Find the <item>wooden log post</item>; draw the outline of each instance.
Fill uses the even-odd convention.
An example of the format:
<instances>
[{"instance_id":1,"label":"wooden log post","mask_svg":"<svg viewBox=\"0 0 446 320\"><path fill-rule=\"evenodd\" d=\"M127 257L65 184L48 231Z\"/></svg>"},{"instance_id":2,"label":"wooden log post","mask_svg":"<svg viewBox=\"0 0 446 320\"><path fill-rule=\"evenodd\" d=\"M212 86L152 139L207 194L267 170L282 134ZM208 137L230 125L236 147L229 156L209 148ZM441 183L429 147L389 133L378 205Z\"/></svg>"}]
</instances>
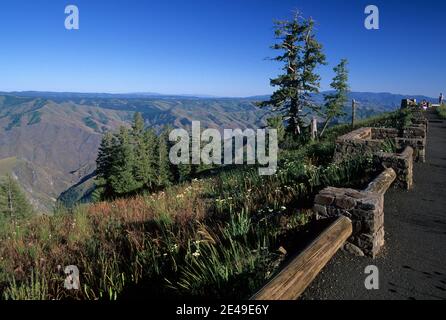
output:
<instances>
[{"instance_id":1,"label":"wooden log post","mask_svg":"<svg viewBox=\"0 0 446 320\"><path fill-rule=\"evenodd\" d=\"M385 194L385 193L393 182L395 181L396 177L396 173L393 168L388 168L380 174L376 179L372 181L364 191L369 192L373 192L379 194Z\"/></svg>"},{"instance_id":2,"label":"wooden log post","mask_svg":"<svg viewBox=\"0 0 446 320\"><path fill-rule=\"evenodd\" d=\"M350 219L344 216L338 218L324 231L300 254L295 258L263 288L250 299L255 300L296 300L304 291L333 256L341 248L345 242L352 234L352 223Z\"/></svg>"},{"instance_id":3,"label":"wooden log post","mask_svg":"<svg viewBox=\"0 0 446 320\"><path fill-rule=\"evenodd\" d=\"M355 126L356 116L356 101L354 98L352 101L352 123L351 121L352 130Z\"/></svg>"}]
</instances>

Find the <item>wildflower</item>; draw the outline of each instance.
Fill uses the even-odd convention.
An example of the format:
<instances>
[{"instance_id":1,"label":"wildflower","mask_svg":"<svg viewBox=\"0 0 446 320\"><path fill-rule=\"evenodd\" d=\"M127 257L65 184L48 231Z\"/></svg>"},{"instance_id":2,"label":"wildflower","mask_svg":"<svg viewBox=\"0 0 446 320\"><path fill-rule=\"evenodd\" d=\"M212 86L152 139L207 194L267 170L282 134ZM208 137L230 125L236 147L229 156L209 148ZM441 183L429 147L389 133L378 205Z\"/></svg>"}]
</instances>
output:
<instances>
[{"instance_id":1,"label":"wildflower","mask_svg":"<svg viewBox=\"0 0 446 320\"><path fill-rule=\"evenodd\" d=\"M194 252L192 255L195 257L199 257L200 256L200 252L198 251Z\"/></svg>"},{"instance_id":2,"label":"wildflower","mask_svg":"<svg viewBox=\"0 0 446 320\"><path fill-rule=\"evenodd\" d=\"M286 207L285 206L281 206L282 211L283 210L286 210Z\"/></svg>"}]
</instances>

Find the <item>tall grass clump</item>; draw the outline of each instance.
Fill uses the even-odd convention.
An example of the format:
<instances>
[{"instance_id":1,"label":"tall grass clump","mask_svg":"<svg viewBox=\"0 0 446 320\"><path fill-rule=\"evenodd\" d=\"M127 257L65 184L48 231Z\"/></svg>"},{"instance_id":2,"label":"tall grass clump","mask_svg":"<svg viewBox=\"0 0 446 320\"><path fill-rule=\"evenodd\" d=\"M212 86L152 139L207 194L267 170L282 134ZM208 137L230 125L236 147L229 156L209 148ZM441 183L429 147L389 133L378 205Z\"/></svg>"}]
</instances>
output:
<instances>
[{"instance_id":1,"label":"tall grass clump","mask_svg":"<svg viewBox=\"0 0 446 320\"><path fill-rule=\"evenodd\" d=\"M437 109L437 114L441 117L439 118L446 119L446 103L445 105L444 103L440 105Z\"/></svg>"}]
</instances>

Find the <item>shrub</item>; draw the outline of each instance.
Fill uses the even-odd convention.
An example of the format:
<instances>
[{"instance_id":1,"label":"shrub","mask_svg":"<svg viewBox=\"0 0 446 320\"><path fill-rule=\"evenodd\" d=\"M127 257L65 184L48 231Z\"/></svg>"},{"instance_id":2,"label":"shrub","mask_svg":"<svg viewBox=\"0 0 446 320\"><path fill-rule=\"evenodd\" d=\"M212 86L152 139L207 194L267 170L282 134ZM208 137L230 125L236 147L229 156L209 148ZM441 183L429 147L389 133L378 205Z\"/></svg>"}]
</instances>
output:
<instances>
[{"instance_id":1,"label":"shrub","mask_svg":"<svg viewBox=\"0 0 446 320\"><path fill-rule=\"evenodd\" d=\"M437 108L437 112L439 116L443 119L446 119L446 104L443 103L440 107Z\"/></svg>"}]
</instances>

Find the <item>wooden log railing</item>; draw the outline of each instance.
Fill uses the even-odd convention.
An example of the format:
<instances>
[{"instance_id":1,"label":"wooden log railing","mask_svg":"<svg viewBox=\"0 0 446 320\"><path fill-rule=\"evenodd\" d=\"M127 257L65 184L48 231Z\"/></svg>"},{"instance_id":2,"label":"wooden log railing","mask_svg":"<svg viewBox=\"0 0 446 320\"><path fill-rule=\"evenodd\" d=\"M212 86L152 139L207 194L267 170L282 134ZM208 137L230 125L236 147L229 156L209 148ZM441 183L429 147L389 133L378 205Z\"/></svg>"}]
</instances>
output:
<instances>
[{"instance_id":1,"label":"wooden log railing","mask_svg":"<svg viewBox=\"0 0 446 320\"><path fill-rule=\"evenodd\" d=\"M317 275L351 235L352 233L352 223L350 219L344 216L338 218L326 229L301 253L290 262L285 268L257 293L250 299L254 300L296 300L304 291Z\"/></svg>"},{"instance_id":2,"label":"wooden log railing","mask_svg":"<svg viewBox=\"0 0 446 320\"><path fill-rule=\"evenodd\" d=\"M364 191L368 192L372 192L380 194L385 194L385 193L393 182L394 182L396 178L396 174L394 170L392 168L388 168L380 174L376 179L372 181Z\"/></svg>"}]
</instances>

